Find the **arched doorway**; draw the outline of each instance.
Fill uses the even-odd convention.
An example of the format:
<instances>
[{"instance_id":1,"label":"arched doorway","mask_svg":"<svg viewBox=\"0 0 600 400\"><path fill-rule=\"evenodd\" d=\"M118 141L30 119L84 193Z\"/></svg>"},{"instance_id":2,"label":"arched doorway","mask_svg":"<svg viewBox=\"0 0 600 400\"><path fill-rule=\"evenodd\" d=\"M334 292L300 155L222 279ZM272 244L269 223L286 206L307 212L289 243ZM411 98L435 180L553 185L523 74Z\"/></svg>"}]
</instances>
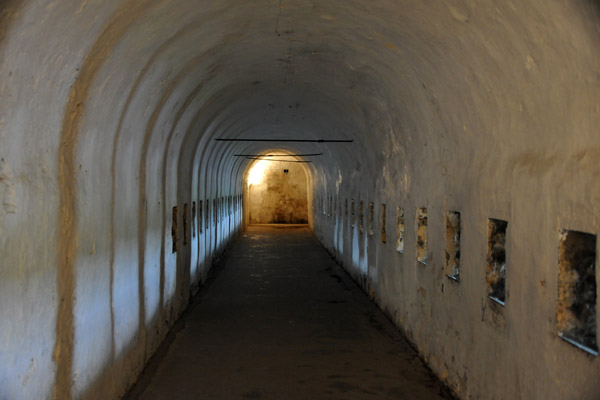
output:
<instances>
[{"instance_id":1,"label":"arched doorway","mask_svg":"<svg viewBox=\"0 0 600 400\"><path fill-rule=\"evenodd\" d=\"M312 209L309 199L311 197L310 172L301 159L286 151L278 150L272 150L262 154L259 158L249 165L246 171L244 189L245 195L244 208L245 224L309 224Z\"/></svg>"}]
</instances>

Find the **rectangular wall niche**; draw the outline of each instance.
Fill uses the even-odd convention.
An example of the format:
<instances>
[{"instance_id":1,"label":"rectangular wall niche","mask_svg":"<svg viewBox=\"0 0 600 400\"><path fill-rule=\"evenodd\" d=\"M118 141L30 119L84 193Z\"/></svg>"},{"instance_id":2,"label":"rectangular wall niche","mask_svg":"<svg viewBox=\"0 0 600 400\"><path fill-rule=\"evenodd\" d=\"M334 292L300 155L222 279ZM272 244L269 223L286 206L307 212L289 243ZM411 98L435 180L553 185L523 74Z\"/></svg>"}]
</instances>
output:
<instances>
[{"instance_id":1,"label":"rectangular wall niche","mask_svg":"<svg viewBox=\"0 0 600 400\"><path fill-rule=\"evenodd\" d=\"M214 217L213 215L213 225L217 225L215 224L218 223L218 206L217 199L213 199L213 203L212 205Z\"/></svg>"},{"instance_id":2,"label":"rectangular wall niche","mask_svg":"<svg viewBox=\"0 0 600 400\"><path fill-rule=\"evenodd\" d=\"M336 196L332 196L331 199L331 217L335 218L337 214L337 211Z\"/></svg>"},{"instance_id":3,"label":"rectangular wall niche","mask_svg":"<svg viewBox=\"0 0 600 400\"><path fill-rule=\"evenodd\" d=\"M351 226L353 230L355 226L355 201L353 198L351 201Z\"/></svg>"},{"instance_id":4,"label":"rectangular wall niche","mask_svg":"<svg viewBox=\"0 0 600 400\"><path fill-rule=\"evenodd\" d=\"M503 220L495 219L488 219L488 246L486 272L486 284L488 296L491 299L502 305L505 304L506 259L506 234L508 222Z\"/></svg>"},{"instance_id":5,"label":"rectangular wall niche","mask_svg":"<svg viewBox=\"0 0 600 400\"><path fill-rule=\"evenodd\" d=\"M183 214L183 246L187 245L188 241L188 214L188 203L184 203Z\"/></svg>"},{"instance_id":6,"label":"rectangular wall niche","mask_svg":"<svg viewBox=\"0 0 600 400\"><path fill-rule=\"evenodd\" d=\"M427 208L418 208L417 213L417 261L425 265L428 263L427 249Z\"/></svg>"},{"instance_id":7,"label":"rectangular wall niche","mask_svg":"<svg viewBox=\"0 0 600 400\"><path fill-rule=\"evenodd\" d=\"M560 230L558 293L557 318L559 336L579 348L597 356L598 352L596 325L596 278L595 273L596 251L596 235L576 231Z\"/></svg>"},{"instance_id":8,"label":"rectangular wall niche","mask_svg":"<svg viewBox=\"0 0 600 400\"><path fill-rule=\"evenodd\" d=\"M358 215L359 221L359 232L362 233L363 233L364 229L363 223L364 219L364 201L360 201L359 206L359 217Z\"/></svg>"},{"instance_id":9,"label":"rectangular wall niche","mask_svg":"<svg viewBox=\"0 0 600 400\"><path fill-rule=\"evenodd\" d=\"M333 218L337 218L337 197L336 195L333 199L333 208L332 215L335 217Z\"/></svg>"},{"instance_id":10,"label":"rectangular wall niche","mask_svg":"<svg viewBox=\"0 0 600 400\"><path fill-rule=\"evenodd\" d=\"M192 202L192 214L191 218L192 222L192 237L195 238L196 236L196 202L194 202L196 201Z\"/></svg>"},{"instance_id":11,"label":"rectangular wall niche","mask_svg":"<svg viewBox=\"0 0 600 400\"><path fill-rule=\"evenodd\" d=\"M460 280L460 248L461 226L460 212L448 211L446 215L446 241L445 262L447 276L452 279L458 281Z\"/></svg>"},{"instance_id":12,"label":"rectangular wall niche","mask_svg":"<svg viewBox=\"0 0 600 400\"><path fill-rule=\"evenodd\" d=\"M203 215L204 211L203 206L203 202L201 199L199 202L199 209L198 218L199 216L198 225L198 229L199 233L202 233L203 231Z\"/></svg>"},{"instance_id":13,"label":"rectangular wall niche","mask_svg":"<svg viewBox=\"0 0 600 400\"><path fill-rule=\"evenodd\" d=\"M173 253L177 252L178 230L178 206L174 206L172 209L172 227L171 231L172 241L172 253Z\"/></svg>"},{"instance_id":14,"label":"rectangular wall niche","mask_svg":"<svg viewBox=\"0 0 600 400\"><path fill-rule=\"evenodd\" d=\"M205 206L205 229L209 230L208 229L210 225L210 199L206 199Z\"/></svg>"},{"instance_id":15,"label":"rectangular wall niche","mask_svg":"<svg viewBox=\"0 0 600 400\"><path fill-rule=\"evenodd\" d=\"M369 217L368 234L369 236L373 236L374 232L374 204L373 202L369 202Z\"/></svg>"},{"instance_id":16,"label":"rectangular wall niche","mask_svg":"<svg viewBox=\"0 0 600 400\"><path fill-rule=\"evenodd\" d=\"M404 253L404 209L401 207L397 207L397 219L396 223L397 227L396 244L396 251L399 253Z\"/></svg>"},{"instance_id":17,"label":"rectangular wall niche","mask_svg":"<svg viewBox=\"0 0 600 400\"><path fill-rule=\"evenodd\" d=\"M381 241L382 243L386 243L386 204L381 204L380 209L380 229Z\"/></svg>"}]
</instances>

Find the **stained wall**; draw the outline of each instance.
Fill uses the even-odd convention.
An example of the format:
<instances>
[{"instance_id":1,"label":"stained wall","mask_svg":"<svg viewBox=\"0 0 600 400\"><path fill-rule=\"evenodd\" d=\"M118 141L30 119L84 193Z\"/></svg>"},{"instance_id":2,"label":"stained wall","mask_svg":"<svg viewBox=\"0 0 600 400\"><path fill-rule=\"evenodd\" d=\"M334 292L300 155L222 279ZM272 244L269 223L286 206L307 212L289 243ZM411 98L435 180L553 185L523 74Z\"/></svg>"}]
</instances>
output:
<instances>
[{"instance_id":1,"label":"stained wall","mask_svg":"<svg viewBox=\"0 0 600 400\"><path fill-rule=\"evenodd\" d=\"M243 226L244 175L250 162L234 154L257 154L279 145L291 153L324 153L309 166L308 217L319 239L402 329L434 371L463 399L534 398L598 398L599 359L563 340L558 332L559 250L563 229L599 234L600 197L598 157L600 34L598 3L590 0L456 1L351 1L258 0L254 2L167 0L5 1L0 5L0 398L119 398L133 382L226 245ZM503 306L488 298L486 273L489 219L506 220L506 298ZM461 282L446 277L446 212L461 212ZM427 265L417 261L417 211L427 208ZM404 253L395 250L397 208L404 212ZM302 142L220 142L216 138L306 140ZM386 228L386 243L380 239L380 218ZM379 217L382 203L386 205L386 219ZM322 139L354 140L325 144Z\"/></svg>"},{"instance_id":2,"label":"stained wall","mask_svg":"<svg viewBox=\"0 0 600 400\"><path fill-rule=\"evenodd\" d=\"M251 167L247 183L247 190L248 224L308 224L308 180L304 167L297 162L268 161L259 161Z\"/></svg>"}]
</instances>

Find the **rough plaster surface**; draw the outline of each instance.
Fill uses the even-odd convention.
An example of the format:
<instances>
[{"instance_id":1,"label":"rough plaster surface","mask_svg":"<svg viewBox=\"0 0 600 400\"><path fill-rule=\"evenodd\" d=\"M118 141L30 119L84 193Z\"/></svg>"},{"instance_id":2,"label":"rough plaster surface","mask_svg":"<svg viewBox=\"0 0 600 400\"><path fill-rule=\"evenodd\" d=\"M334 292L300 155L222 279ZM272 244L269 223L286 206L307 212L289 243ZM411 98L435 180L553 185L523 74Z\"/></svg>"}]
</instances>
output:
<instances>
[{"instance_id":1,"label":"rough plaster surface","mask_svg":"<svg viewBox=\"0 0 600 400\"><path fill-rule=\"evenodd\" d=\"M259 153L277 147L295 153L324 152L310 167L308 198L380 204L404 209L404 254L353 227L348 217L312 208L320 203L309 199L308 216L318 237L404 330L434 371L462 398L598 398L600 361L558 338L556 317L559 229L569 229L596 234L600 231L600 148L597 141L600 122L600 27L597 1L528 0L499 2L463 0L428 2L417 0L346 1L260 0L242 3L229 1L91 0L86 2L25 0L1 2L0 11L0 356L0 398L116 398L125 392L205 276L213 259L242 224L244 215L218 199L241 194L248 160L231 157L238 152ZM486 219L508 220L506 306L491 304L485 293ZM209 225L176 253L171 253L170 207L201 200L210 201ZM444 273L445 215L448 210L461 212L461 282L450 282ZM428 209L428 265L416 265L416 209ZM216 142L217 137L263 138L354 139L352 144ZM388 211L387 232L391 237L393 222Z\"/></svg>"},{"instance_id":2,"label":"rough plaster surface","mask_svg":"<svg viewBox=\"0 0 600 400\"><path fill-rule=\"evenodd\" d=\"M308 224L308 193L307 189L308 181L304 168L299 163L271 161L258 161L256 166L262 173L260 180L255 183L248 183L248 200L249 224L256 224L285 223L290 224ZM250 175L254 171L251 166Z\"/></svg>"}]
</instances>

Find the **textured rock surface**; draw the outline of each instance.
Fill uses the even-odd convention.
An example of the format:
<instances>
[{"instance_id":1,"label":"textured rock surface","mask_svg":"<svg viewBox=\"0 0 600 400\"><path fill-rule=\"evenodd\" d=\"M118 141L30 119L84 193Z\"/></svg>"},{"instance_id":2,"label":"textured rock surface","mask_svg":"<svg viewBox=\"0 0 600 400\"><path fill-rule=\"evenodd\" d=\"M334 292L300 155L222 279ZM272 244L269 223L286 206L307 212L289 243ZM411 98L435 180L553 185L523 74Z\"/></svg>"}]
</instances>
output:
<instances>
[{"instance_id":1,"label":"textured rock surface","mask_svg":"<svg viewBox=\"0 0 600 400\"><path fill-rule=\"evenodd\" d=\"M277 147L296 153L324 152L324 156L310 165L308 214L317 236L403 329L437 374L463 398L597 398L600 391L600 361L558 338L556 317L559 229L569 229L595 234L600 231L600 151L598 131L600 124L600 21L597 1L529 0L516 1L422 0L333 1L283 0L230 1L106 0L71 1L7 0L0 5L0 178L0 398L115 398L125 392L207 273L213 259L241 225L244 216L221 198L241 195L248 160L232 157L237 152L259 153ZM362 205L387 203L388 210L404 209L404 254L357 229L359 222L316 206L331 198L338 204ZM485 288L487 218L508 220L506 307L490 304ZM177 253L171 253L171 208L200 201L209 202L209 225ZM444 273L444 215L450 209L461 213L461 282L450 282ZM420 207L428 208L428 266L416 265L416 211ZM214 137L337 139L355 139L346 144L215 142Z\"/></svg>"}]
</instances>

